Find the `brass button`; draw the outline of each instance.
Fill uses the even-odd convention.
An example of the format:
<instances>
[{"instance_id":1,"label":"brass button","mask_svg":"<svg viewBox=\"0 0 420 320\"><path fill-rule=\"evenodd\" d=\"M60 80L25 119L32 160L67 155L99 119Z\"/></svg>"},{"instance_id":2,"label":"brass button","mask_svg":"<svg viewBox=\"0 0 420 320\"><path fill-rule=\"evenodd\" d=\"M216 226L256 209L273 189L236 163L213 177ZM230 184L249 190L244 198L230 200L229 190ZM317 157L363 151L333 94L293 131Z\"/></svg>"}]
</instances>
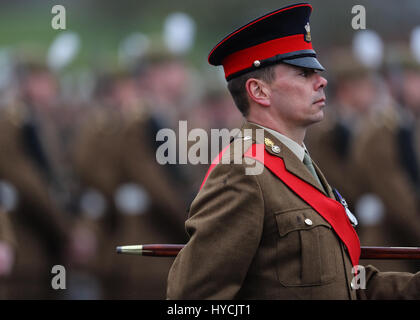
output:
<instances>
[{"instance_id":1,"label":"brass button","mask_svg":"<svg viewBox=\"0 0 420 320\"><path fill-rule=\"evenodd\" d=\"M273 145L272 148L271 148L274 153L279 153L280 151L280 147L276 145Z\"/></svg>"}]
</instances>

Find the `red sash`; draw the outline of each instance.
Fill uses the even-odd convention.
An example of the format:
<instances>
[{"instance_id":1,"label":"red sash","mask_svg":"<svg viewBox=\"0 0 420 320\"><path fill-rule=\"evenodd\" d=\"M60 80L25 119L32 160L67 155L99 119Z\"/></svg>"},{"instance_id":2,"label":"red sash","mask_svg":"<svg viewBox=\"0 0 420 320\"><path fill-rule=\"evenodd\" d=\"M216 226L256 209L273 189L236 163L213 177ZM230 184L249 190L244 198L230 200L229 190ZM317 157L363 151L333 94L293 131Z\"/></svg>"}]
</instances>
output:
<instances>
[{"instance_id":1,"label":"red sash","mask_svg":"<svg viewBox=\"0 0 420 320\"><path fill-rule=\"evenodd\" d=\"M200 187L200 191L202 188L210 173L213 169L220 161L224 153L231 145L230 144L226 146L212 162L208 170L202 183Z\"/></svg>"},{"instance_id":2,"label":"red sash","mask_svg":"<svg viewBox=\"0 0 420 320\"><path fill-rule=\"evenodd\" d=\"M326 196L316 188L286 170L283 159L272 155L265 150L264 144L254 144L245 152L244 157L252 158L260 162L281 180L303 200L307 203L329 223L347 248L353 265L354 266L358 265L361 250L360 247L360 242L356 232L351 225L344 208L340 203ZM213 168L220 160L224 152L227 148L226 147L212 163L201 186L203 186ZM265 152L256 152L263 150L259 148L263 148Z\"/></svg>"}]
</instances>

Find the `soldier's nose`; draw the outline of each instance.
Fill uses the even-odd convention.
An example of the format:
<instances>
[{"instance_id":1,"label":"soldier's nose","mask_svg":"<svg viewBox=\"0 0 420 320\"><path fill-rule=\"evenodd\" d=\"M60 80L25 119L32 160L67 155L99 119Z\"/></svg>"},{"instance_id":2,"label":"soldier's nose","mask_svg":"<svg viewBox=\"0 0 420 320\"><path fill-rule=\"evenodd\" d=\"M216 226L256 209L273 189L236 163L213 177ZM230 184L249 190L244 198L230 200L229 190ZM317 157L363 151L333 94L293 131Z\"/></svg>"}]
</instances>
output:
<instances>
[{"instance_id":1,"label":"soldier's nose","mask_svg":"<svg viewBox=\"0 0 420 320\"><path fill-rule=\"evenodd\" d=\"M325 88L327 86L328 82L325 78L320 75L317 74L316 76L317 78L315 84L315 89L316 91L320 89L321 88Z\"/></svg>"}]
</instances>

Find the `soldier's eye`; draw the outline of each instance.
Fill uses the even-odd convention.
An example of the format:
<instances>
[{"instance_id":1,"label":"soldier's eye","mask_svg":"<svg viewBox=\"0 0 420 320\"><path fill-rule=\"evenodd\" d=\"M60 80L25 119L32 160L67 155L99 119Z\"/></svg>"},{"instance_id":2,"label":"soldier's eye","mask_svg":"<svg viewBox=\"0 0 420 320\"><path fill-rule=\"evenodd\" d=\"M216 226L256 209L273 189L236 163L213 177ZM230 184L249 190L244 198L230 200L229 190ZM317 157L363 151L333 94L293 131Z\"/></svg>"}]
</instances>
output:
<instances>
[{"instance_id":1,"label":"soldier's eye","mask_svg":"<svg viewBox=\"0 0 420 320\"><path fill-rule=\"evenodd\" d=\"M299 74L300 75L304 77L308 77L317 72L316 71L315 69L311 69L303 68Z\"/></svg>"},{"instance_id":2,"label":"soldier's eye","mask_svg":"<svg viewBox=\"0 0 420 320\"><path fill-rule=\"evenodd\" d=\"M310 74L308 70L307 69L303 69L299 75L303 76L304 77L308 77Z\"/></svg>"}]
</instances>

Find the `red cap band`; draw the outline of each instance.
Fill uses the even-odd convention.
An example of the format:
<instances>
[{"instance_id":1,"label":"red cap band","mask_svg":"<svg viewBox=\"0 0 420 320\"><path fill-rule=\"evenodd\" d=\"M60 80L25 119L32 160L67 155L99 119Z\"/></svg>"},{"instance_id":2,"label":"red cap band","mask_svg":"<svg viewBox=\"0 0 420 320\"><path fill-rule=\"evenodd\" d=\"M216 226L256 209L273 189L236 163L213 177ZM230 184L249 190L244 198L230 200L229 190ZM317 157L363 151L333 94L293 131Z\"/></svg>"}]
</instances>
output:
<instances>
[{"instance_id":1,"label":"red cap band","mask_svg":"<svg viewBox=\"0 0 420 320\"><path fill-rule=\"evenodd\" d=\"M255 60L259 60L261 61L275 56L275 55L288 53L303 50L312 50L312 43L304 40L305 34L297 34L294 35L276 39L269 41L235 52L224 58L222 63L224 68L226 78L235 73L252 67Z\"/></svg>"}]
</instances>

